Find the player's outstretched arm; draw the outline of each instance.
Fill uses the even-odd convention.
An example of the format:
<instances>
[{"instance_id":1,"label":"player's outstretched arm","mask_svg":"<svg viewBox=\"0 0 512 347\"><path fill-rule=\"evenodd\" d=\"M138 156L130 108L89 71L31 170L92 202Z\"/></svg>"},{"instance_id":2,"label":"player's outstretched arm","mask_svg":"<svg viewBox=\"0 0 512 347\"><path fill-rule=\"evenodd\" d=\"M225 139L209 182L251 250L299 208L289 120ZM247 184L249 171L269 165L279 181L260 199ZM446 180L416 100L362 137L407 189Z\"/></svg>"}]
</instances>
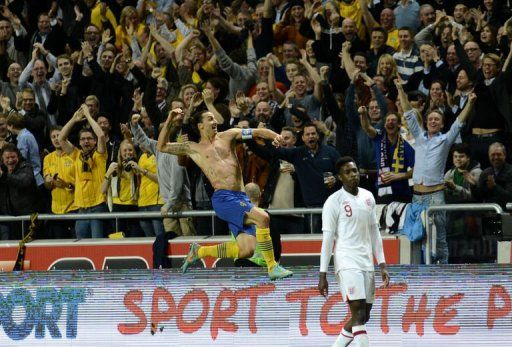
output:
<instances>
[{"instance_id":1,"label":"player's outstretched arm","mask_svg":"<svg viewBox=\"0 0 512 347\"><path fill-rule=\"evenodd\" d=\"M177 155L187 155L191 154L191 143L192 142L189 141L185 142L172 142L166 143L162 145L157 145L157 149L161 152Z\"/></svg>"},{"instance_id":2,"label":"player's outstretched arm","mask_svg":"<svg viewBox=\"0 0 512 347\"><path fill-rule=\"evenodd\" d=\"M263 128L255 128L257 129L252 129L253 131L253 136L261 138L267 140L271 140L273 145L276 147L280 147L282 145L284 141L281 135L269 129Z\"/></svg>"},{"instance_id":3,"label":"player's outstretched arm","mask_svg":"<svg viewBox=\"0 0 512 347\"><path fill-rule=\"evenodd\" d=\"M263 128L251 128L247 129L233 128L222 133L222 134L232 140L250 140L254 138L259 138L267 140L271 140L273 145L277 147L281 146L283 142L282 136L269 129Z\"/></svg>"}]
</instances>

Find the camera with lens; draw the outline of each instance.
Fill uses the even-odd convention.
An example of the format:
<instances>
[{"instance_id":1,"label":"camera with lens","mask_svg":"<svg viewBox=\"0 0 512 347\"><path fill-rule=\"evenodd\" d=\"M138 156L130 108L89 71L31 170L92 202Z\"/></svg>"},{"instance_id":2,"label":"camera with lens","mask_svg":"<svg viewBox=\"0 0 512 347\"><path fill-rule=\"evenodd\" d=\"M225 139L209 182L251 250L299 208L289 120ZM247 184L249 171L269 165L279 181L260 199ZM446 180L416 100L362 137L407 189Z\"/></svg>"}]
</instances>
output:
<instances>
[{"instance_id":1,"label":"camera with lens","mask_svg":"<svg viewBox=\"0 0 512 347\"><path fill-rule=\"evenodd\" d=\"M244 27L250 32L254 31L255 25L256 24L254 20L250 19L249 19L244 22Z\"/></svg>"},{"instance_id":2,"label":"camera with lens","mask_svg":"<svg viewBox=\"0 0 512 347\"><path fill-rule=\"evenodd\" d=\"M132 158L131 157L124 159L122 162L123 167L126 172L130 172L132 170L132 166L128 163L131 161L135 161L135 158Z\"/></svg>"}]
</instances>

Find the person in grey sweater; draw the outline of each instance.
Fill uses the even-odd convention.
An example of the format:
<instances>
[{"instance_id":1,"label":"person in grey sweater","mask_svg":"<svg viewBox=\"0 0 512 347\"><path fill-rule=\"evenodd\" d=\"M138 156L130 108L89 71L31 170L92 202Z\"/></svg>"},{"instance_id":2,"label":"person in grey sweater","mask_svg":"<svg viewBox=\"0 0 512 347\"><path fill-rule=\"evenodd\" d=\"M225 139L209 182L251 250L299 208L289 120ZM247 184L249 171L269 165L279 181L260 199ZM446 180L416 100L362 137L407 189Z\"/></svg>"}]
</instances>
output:
<instances>
[{"instance_id":1,"label":"person in grey sweater","mask_svg":"<svg viewBox=\"0 0 512 347\"><path fill-rule=\"evenodd\" d=\"M247 40L247 64L239 64L233 61L222 47L214 35L214 31L211 25L205 24L202 28L202 30L208 39L217 58L220 68L230 77L229 84L229 93L228 97L230 100L235 98L237 91L242 91L245 95L251 86L255 83L258 75L256 61L256 55L253 44L252 34L249 32Z\"/></svg>"},{"instance_id":2,"label":"person in grey sweater","mask_svg":"<svg viewBox=\"0 0 512 347\"><path fill-rule=\"evenodd\" d=\"M171 210L175 212L187 211L191 209L191 205L190 182L185 168L178 164L178 160L176 156L158 151L156 147L157 141L149 138L142 129L138 122L140 118L140 114L134 114L131 119L130 126L134 139L135 143L144 148L155 155L157 163L157 174L160 192L165 202L161 209L162 216L165 216ZM178 235L182 235L186 236L195 235L195 229L193 225L192 218L164 218L164 228L166 232L172 231ZM180 127L174 127L174 134Z\"/></svg>"}]
</instances>

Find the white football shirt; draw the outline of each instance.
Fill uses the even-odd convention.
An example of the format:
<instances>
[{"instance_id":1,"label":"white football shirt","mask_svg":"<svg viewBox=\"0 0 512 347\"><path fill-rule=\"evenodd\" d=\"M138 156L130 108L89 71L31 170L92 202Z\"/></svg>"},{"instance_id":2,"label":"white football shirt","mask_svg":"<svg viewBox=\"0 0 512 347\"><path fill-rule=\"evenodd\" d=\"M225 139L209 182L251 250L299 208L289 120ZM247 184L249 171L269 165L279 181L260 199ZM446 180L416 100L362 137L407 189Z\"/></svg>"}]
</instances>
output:
<instances>
[{"instance_id":1,"label":"white football shirt","mask_svg":"<svg viewBox=\"0 0 512 347\"><path fill-rule=\"evenodd\" d=\"M324 243L326 239L335 240L334 261L335 271L350 269L357 269L367 271L374 271L373 254L379 264L385 262L383 247L376 214L376 204L372 193L359 187L357 196L352 195L342 188L330 196L324 204L322 214L322 228L324 235ZM330 259L332 247L332 243L329 248L322 247L321 272L326 272ZM330 254L322 254L326 252Z\"/></svg>"}]
</instances>

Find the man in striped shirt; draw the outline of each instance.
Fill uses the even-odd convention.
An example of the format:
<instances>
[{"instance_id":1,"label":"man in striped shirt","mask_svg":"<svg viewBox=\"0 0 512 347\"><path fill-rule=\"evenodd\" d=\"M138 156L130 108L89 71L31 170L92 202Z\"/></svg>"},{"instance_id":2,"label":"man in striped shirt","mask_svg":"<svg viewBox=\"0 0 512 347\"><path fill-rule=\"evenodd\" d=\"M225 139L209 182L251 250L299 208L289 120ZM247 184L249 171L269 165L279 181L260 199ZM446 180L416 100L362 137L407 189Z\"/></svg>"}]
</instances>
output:
<instances>
[{"instance_id":1,"label":"man in striped shirt","mask_svg":"<svg viewBox=\"0 0 512 347\"><path fill-rule=\"evenodd\" d=\"M397 65L399 75L401 79L405 82L409 79L410 76L416 72L422 71L423 67L419 55L419 51L415 45L413 39L414 35L411 29L407 27L400 28L398 33L399 37L400 46L398 51L392 55Z\"/></svg>"}]
</instances>

